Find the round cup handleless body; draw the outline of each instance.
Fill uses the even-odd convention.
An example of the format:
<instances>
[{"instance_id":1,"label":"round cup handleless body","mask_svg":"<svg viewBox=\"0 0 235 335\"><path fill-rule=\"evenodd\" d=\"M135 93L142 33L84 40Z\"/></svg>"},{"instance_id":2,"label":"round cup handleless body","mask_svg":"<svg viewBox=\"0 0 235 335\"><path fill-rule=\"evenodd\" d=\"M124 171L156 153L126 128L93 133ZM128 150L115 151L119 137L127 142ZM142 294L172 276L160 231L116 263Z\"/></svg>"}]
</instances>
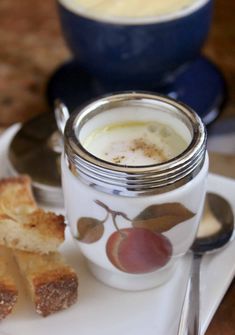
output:
<instances>
[{"instance_id":1,"label":"round cup handleless body","mask_svg":"<svg viewBox=\"0 0 235 335\"><path fill-rule=\"evenodd\" d=\"M67 123L65 130L65 150L62 160L62 183L69 226L73 237L88 262L88 266L96 278L113 287L129 290L140 290L154 287L161 284L171 277L178 260L188 251L195 237L202 211L206 187L206 180L208 169L208 159L206 153L206 137L205 128L196 114L187 107L171 99L146 93L122 93L102 98L73 113ZM93 139L99 149L100 144L96 130L111 128L111 138L116 124L121 127L122 136L126 136L123 127L127 127L126 134L131 133L134 125L140 127L146 120L152 133L157 124L171 126L184 138L186 144L181 153L166 161L142 165L140 161L135 165L126 165L121 162L106 160L97 157L87 149L86 139ZM153 153L153 146L149 144L136 150L131 147L131 155L142 151L147 158ZM108 146L112 141L109 136Z\"/></svg>"},{"instance_id":2,"label":"round cup handleless body","mask_svg":"<svg viewBox=\"0 0 235 335\"><path fill-rule=\"evenodd\" d=\"M146 89L150 90L155 87L164 85L171 81L177 71L181 70L183 66L197 57L208 34L211 22L213 4L213 0L198 0L189 9L180 11L167 16L140 18L109 18L93 16L83 11L76 10L70 6L68 0L59 0L58 6L62 28L68 45L74 55L85 69L102 83L120 90L127 89Z\"/></svg>"}]
</instances>

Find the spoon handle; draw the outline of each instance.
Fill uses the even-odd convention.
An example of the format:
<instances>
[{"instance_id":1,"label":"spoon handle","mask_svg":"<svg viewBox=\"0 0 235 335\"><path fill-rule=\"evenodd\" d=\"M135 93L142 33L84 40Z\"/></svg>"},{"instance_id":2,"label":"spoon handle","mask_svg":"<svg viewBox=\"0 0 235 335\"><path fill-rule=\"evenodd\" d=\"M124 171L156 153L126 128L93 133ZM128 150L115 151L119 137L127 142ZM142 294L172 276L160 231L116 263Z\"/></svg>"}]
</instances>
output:
<instances>
[{"instance_id":1,"label":"spoon handle","mask_svg":"<svg viewBox=\"0 0 235 335\"><path fill-rule=\"evenodd\" d=\"M199 315L200 309L200 267L202 255L195 253L193 253L192 265L191 266L189 280L188 280L186 292L183 304L180 321L178 332L178 335L199 335L200 333Z\"/></svg>"}]
</instances>

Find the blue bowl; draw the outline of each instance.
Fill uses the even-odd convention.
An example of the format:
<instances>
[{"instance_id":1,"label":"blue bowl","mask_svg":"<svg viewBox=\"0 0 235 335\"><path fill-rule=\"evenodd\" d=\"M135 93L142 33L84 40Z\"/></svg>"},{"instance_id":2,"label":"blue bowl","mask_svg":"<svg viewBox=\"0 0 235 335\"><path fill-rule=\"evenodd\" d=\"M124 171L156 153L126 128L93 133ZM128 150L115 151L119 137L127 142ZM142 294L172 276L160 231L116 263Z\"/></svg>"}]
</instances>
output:
<instances>
[{"instance_id":1,"label":"blue bowl","mask_svg":"<svg viewBox=\"0 0 235 335\"><path fill-rule=\"evenodd\" d=\"M196 58L200 53L203 44L208 34L210 28L213 6L213 0L200 0L196 1L195 5L171 15L162 17L135 19L101 18L92 16L87 13L76 11L69 6L64 4L63 0L59 0L58 5L60 18L63 31L68 45L74 55L79 61L83 68L105 85L110 85L122 89L131 89L133 85L139 88L150 89L157 86L161 87L171 81L178 72L188 63Z\"/></svg>"}]
</instances>

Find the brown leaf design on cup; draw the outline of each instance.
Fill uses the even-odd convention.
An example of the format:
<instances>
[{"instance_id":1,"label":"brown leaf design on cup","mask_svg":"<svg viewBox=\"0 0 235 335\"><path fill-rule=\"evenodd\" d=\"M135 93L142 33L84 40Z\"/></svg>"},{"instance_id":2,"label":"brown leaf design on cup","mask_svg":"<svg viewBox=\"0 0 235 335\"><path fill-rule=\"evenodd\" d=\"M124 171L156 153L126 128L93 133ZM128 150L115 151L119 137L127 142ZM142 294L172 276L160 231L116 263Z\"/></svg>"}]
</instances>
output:
<instances>
[{"instance_id":1,"label":"brown leaf design on cup","mask_svg":"<svg viewBox=\"0 0 235 335\"><path fill-rule=\"evenodd\" d=\"M95 242L99 240L103 235L104 231L104 224L103 226L104 221L101 221L97 219L89 217L82 217L78 220L77 224L77 228L78 234L77 239L82 242L90 244Z\"/></svg>"},{"instance_id":2,"label":"brown leaf design on cup","mask_svg":"<svg viewBox=\"0 0 235 335\"><path fill-rule=\"evenodd\" d=\"M183 222L192 218L195 214L193 213L183 205L179 203L167 203L161 204L152 205L143 210L140 214L133 219L132 224L134 227L145 228L155 232L160 233L167 231L171 229L175 226Z\"/></svg>"}]
</instances>

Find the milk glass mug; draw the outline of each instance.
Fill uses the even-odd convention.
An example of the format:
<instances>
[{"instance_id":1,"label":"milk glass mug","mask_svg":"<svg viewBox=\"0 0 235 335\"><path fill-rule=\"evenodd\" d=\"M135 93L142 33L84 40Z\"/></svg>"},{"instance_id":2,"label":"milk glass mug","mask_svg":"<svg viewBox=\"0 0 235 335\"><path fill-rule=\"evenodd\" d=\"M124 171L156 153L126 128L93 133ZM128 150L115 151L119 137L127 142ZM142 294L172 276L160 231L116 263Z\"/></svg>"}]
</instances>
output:
<instances>
[{"instance_id":1,"label":"milk glass mug","mask_svg":"<svg viewBox=\"0 0 235 335\"><path fill-rule=\"evenodd\" d=\"M66 125L64 135L65 149L62 158L62 182L68 221L73 238L87 261L88 267L97 279L113 287L128 290L141 290L160 285L171 277L179 260L189 249L196 235L202 211L206 187L206 178L208 170L208 157L206 153L206 130L199 117L188 107L172 99L147 93L132 92L112 95L101 98L74 112L70 117ZM173 155L162 159L162 153L171 149L164 148L165 139L173 133L173 141L169 142L173 149ZM150 143L151 139L162 146L161 150L157 149L154 143ZM184 144L179 152L176 147L181 140Z\"/></svg>"}]
</instances>

